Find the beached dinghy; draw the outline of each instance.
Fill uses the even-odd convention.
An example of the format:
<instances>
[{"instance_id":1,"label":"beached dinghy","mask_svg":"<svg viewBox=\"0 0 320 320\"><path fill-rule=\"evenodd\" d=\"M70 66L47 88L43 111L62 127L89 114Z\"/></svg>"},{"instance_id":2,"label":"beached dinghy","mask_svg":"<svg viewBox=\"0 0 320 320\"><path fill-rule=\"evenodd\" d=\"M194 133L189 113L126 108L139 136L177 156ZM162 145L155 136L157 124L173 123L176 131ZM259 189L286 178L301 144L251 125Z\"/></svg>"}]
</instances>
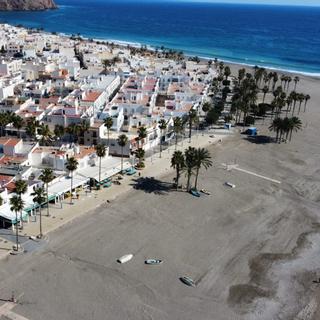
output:
<instances>
[{"instance_id":1,"label":"beached dinghy","mask_svg":"<svg viewBox=\"0 0 320 320\"><path fill-rule=\"evenodd\" d=\"M189 286L194 287L196 286L195 282L190 278L186 276L184 276L180 278L180 281Z\"/></svg>"},{"instance_id":2,"label":"beached dinghy","mask_svg":"<svg viewBox=\"0 0 320 320\"><path fill-rule=\"evenodd\" d=\"M125 255L121 257L116 261L121 264L125 263L129 261L133 258L133 255L132 254L129 254Z\"/></svg>"},{"instance_id":3,"label":"beached dinghy","mask_svg":"<svg viewBox=\"0 0 320 320\"><path fill-rule=\"evenodd\" d=\"M211 195L211 194L208 190L204 189L201 189L200 191L205 194L207 195Z\"/></svg>"},{"instance_id":4,"label":"beached dinghy","mask_svg":"<svg viewBox=\"0 0 320 320\"><path fill-rule=\"evenodd\" d=\"M231 188L235 188L236 186L233 184L229 182L226 182L225 185Z\"/></svg>"},{"instance_id":5,"label":"beached dinghy","mask_svg":"<svg viewBox=\"0 0 320 320\"><path fill-rule=\"evenodd\" d=\"M162 264L163 261L158 259L147 259L146 261L145 259L145 264L150 265L157 265Z\"/></svg>"},{"instance_id":6,"label":"beached dinghy","mask_svg":"<svg viewBox=\"0 0 320 320\"><path fill-rule=\"evenodd\" d=\"M199 191L195 189L191 189L190 192L193 196L198 197L200 197L200 195Z\"/></svg>"}]
</instances>

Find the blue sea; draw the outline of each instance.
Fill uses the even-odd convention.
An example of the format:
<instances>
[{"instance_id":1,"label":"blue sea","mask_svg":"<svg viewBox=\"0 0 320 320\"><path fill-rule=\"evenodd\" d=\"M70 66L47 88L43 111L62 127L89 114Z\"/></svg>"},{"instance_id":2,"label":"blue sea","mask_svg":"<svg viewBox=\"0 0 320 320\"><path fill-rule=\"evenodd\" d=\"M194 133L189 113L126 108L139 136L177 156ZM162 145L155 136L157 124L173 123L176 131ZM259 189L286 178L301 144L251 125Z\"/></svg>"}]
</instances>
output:
<instances>
[{"instance_id":1,"label":"blue sea","mask_svg":"<svg viewBox=\"0 0 320 320\"><path fill-rule=\"evenodd\" d=\"M20 24L30 27L41 27L48 31L54 31L69 34L80 34L86 37L98 39L115 40L132 43L139 43L158 47L162 46L175 49L183 50L186 54L212 58L216 57L223 60L243 64L264 66L279 69L320 75L320 8L312 7L220 4L173 1L93 0L57 0L58 10L39 12L0 12L0 21L12 24Z\"/></svg>"}]
</instances>

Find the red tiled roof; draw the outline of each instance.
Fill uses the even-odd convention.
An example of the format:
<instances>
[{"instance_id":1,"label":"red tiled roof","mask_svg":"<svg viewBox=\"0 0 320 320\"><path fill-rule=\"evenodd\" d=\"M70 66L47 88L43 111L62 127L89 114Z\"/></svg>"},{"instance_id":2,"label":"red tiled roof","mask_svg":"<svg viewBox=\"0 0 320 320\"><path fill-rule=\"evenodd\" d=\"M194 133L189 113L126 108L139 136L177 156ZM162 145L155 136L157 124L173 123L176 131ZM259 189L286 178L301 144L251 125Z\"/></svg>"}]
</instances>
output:
<instances>
[{"instance_id":1,"label":"red tiled roof","mask_svg":"<svg viewBox=\"0 0 320 320\"><path fill-rule=\"evenodd\" d=\"M21 140L22 139L10 138L0 138L0 144L6 146L11 146L13 147L17 145Z\"/></svg>"},{"instance_id":2,"label":"red tiled roof","mask_svg":"<svg viewBox=\"0 0 320 320\"><path fill-rule=\"evenodd\" d=\"M85 98L81 101L93 102L97 100L101 95L102 93L100 92L92 91L88 93L86 93Z\"/></svg>"}]
</instances>

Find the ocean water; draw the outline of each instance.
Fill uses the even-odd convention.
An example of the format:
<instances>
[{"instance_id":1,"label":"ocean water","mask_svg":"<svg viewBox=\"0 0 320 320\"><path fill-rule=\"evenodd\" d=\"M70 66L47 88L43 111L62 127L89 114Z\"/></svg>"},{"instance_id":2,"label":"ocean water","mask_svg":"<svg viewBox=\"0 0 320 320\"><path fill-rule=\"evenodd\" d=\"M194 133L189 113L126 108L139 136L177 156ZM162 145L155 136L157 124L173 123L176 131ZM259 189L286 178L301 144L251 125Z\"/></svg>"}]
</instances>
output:
<instances>
[{"instance_id":1,"label":"ocean water","mask_svg":"<svg viewBox=\"0 0 320 320\"><path fill-rule=\"evenodd\" d=\"M59 10L39 12L0 12L0 22L5 22L13 24L22 24L29 27L41 27L48 31L53 31L70 34L80 34L86 37L135 43L140 43L158 47L163 46L170 48L183 50L186 54L212 58L216 57L224 60L243 64L264 66L279 69L320 75L320 8L312 7L218 4L168 1L98 0L57 0Z\"/></svg>"}]
</instances>

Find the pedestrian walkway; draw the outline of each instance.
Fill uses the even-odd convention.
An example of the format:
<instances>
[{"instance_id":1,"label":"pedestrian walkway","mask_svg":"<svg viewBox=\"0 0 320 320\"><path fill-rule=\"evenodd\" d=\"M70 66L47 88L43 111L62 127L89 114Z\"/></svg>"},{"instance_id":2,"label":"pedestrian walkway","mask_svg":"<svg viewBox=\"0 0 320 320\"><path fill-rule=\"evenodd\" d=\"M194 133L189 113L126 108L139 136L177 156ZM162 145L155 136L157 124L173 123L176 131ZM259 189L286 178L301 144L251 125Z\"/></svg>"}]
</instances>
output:
<instances>
[{"instance_id":1,"label":"pedestrian walkway","mask_svg":"<svg viewBox=\"0 0 320 320\"><path fill-rule=\"evenodd\" d=\"M100 190L87 191L89 190L82 190L78 192L79 198L73 200L73 204L70 203L70 199L65 199L60 203L54 204L50 204L50 217L46 216L46 210L43 210L42 219L43 234L47 234L78 217L79 217L103 205L108 205L108 202L113 201L119 196L131 190L133 180L137 178L139 174L148 177L160 177L170 172L171 168L171 157L175 149L175 145L172 145L162 152L161 159L158 152L150 155L145 161L146 167L133 176L122 176L121 185L117 185L113 184L110 188L103 188ZM183 151L189 146L198 147L204 147L211 144L220 143L226 136L220 136L216 131L214 136L208 134L198 135L193 137L190 144L187 139L178 144L177 149ZM37 220L24 225L24 229L20 234L26 237L36 237L39 233L39 216L37 216Z\"/></svg>"},{"instance_id":2,"label":"pedestrian walkway","mask_svg":"<svg viewBox=\"0 0 320 320\"><path fill-rule=\"evenodd\" d=\"M16 303L9 301L0 306L0 318L5 317L6 319L15 320L29 320L29 319L18 314L12 311L12 310L16 305Z\"/></svg>"}]
</instances>

